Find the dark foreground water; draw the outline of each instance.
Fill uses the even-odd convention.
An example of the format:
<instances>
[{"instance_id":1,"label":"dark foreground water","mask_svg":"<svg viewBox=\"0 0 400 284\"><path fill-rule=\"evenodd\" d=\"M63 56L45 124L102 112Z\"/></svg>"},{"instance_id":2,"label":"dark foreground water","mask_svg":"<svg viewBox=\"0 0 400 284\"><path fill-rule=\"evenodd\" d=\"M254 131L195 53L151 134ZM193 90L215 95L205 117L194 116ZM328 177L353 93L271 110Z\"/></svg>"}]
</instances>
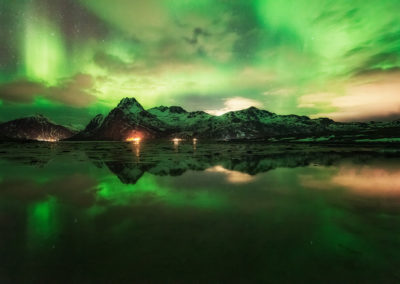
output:
<instances>
[{"instance_id":1,"label":"dark foreground water","mask_svg":"<svg viewBox=\"0 0 400 284\"><path fill-rule=\"evenodd\" d=\"M143 143L139 145L127 143L30 143L22 144L2 143L0 147L0 283L359 283L400 283L400 152L390 147L327 147L304 145L218 144L166 144Z\"/></svg>"}]
</instances>

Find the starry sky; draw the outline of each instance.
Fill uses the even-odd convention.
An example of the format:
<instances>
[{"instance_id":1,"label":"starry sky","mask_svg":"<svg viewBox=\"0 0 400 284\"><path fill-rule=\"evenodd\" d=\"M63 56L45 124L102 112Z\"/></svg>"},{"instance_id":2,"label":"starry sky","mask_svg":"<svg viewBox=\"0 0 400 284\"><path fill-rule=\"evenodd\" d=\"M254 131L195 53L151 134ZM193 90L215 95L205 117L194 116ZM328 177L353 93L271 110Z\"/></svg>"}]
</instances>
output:
<instances>
[{"instance_id":1,"label":"starry sky","mask_svg":"<svg viewBox=\"0 0 400 284\"><path fill-rule=\"evenodd\" d=\"M147 108L160 105L179 105L190 111L201 110L214 114L255 106L280 114L296 114L314 117L329 117L339 121L391 120L400 118L400 12L400 0L138 0L1 0L0 8L0 121L41 113L57 122L78 128L83 127L96 113L106 113L124 97L134 97Z\"/></svg>"}]
</instances>

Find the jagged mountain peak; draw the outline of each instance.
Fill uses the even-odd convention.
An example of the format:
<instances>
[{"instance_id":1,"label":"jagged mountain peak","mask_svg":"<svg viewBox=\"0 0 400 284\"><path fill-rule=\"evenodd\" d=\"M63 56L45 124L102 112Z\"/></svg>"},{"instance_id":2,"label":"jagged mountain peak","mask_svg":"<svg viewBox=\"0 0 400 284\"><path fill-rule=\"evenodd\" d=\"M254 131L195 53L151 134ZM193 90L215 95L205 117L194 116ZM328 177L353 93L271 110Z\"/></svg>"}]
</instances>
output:
<instances>
[{"instance_id":1,"label":"jagged mountain peak","mask_svg":"<svg viewBox=\"0 0 400 284\"><path fill-rule=\"evenodd\" d=\"M211 117L213 116L203 111L192 111L194 112L190 112L188 118L196 117L198 116Z\"/></svg>"},{"instance_id":2,"label":"jagged mountain peak","mask_svg":"<svg viewBox=\"0 0 400 284\"><path fill-rule=\"evenodd\" d=\"M99 128L103 121L104 121L105 117L103 114L98 114L91 120L90 120L89 124L86 126L85 131L93 131L98 128Z\"/></svg>"},{"instance_id":3,"label":"jagged mountain peak","mask_svg":"<svg viewBox=\"0 0 400 284\"><path fill-rule=\"evenodd\" d=\"M259 109L258 108L254 106L251 106L246 109L244 110L251 111L258 111Z\"/></svg>"},{"instance_id":4,"label":"jagged mountain peak","mask_svg":"<svg viewBox=\"0 0 400 284\"><path fill-rule=\"evenodd\" d=\"M158 106L160 107L155 107L148 110L157 110L161 112L167 112L174 113L178 114L187 113L187 111L181 107L179 106L169 106L171 107L163 106Z\"/></svg>"},{"instance_id":5,"label":"jagged mountain peak","mask_svg":"<svg viewBox=\"0 0 400 284\"><path fill-rule=\"evenodd\" d=\"M167 126L155 116L144 109L140 103L134 98L127 98L122 99L119 103L116 108L112 109L107 116L98 115L90 121L88 126L82 131L72 138L70 140L120 140L124 141L133 135L137 135L143 138L154 138L163 135Z\"/></svg>"},{"instance_id":6,"label":"jagged mountain peak","mask_svg":"<svg viewBox=\"0 0 400 284\"><path fill-rule=\"evenodd\" d=\"M135 113L143 111L144 109L140 103L134 98L132 97L130 98L126 97L121 100L118 105L117 108L125 110L131 113Z\"/></svg>"},{"instance_id":7,"label":"jagged mountain peak","mask_svg":"<svg viewBox=\"0 0 400 284\"><path fill-rule=\"evenodd\" d=\"M224 114L220 117L234 117L251 118L255 119L261 117L270 117L275 116L277 115L266 110L262 110L257 108L253 106L250 107L245 109L235 111L231 111Z\"/></svg>"},{"instance_id":8,"label":"jagged mountain peak","mask_svg":"<svg viewBox=\"0 0 400 284\"><path fill-rule=\"evenodd\" d=\"M179 106L171 106L170 108L169 106L169 111L172 113L186 113L188 112L181 107Z\"/></svg>"},{"instance_id":9,"label":"jagged mountain peak","mask_svg":"<svg viewBox=\"0 0 400 284\"><path fill-rule=\"evenodd\" d=\"M275 114L266 110L260 109L256 107L252 106L249 106L251 107L241 110L237 111L239 112L248 113L261 113L265 115L275 115Z\"/></svg>"},{"instance_id":10,"label":"jagged mountain peak","mask_svg":"<svg viewBox=\"0 0 400 284\"><path fill-rule=\"evenodd\" d=\"M164 112L168 110L170 108L166 106L157 106L159 107L154 107L148 110L148 111L153 110L158 110L162 112Z\"/></svg>"}]
</instances>

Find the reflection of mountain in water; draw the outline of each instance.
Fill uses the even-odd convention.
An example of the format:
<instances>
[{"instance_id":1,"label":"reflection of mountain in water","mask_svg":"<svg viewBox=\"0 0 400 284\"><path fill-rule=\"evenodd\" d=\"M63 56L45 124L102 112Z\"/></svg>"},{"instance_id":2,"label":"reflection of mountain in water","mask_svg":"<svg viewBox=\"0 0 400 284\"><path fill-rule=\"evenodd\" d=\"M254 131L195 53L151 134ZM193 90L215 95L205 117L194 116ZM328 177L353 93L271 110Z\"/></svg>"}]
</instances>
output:
<instances>
[{"instance_id":1,"label":"reflection of mountain in water","mask_svg":"<svg viewBox=\"0 0 400 284\"><path fill-rule=\"evenodd\" d=\"M279 146L267 147L260 145L226 145L220 144L204 145L195 151L188 145L182 147L181 152L174 152L171 147L162 146L158 145L147 149L143 149L140 157L135 156L136 151L135 145L123 144L120 148L97 152L90 151L90 159L97 164L105 165L111 172L118 176L123 183L132 184L137 182L145 172L160 176L178 176L189 170L202 171L218 166L228 170L254 175L278 168L287 168L302 167L312 165L330 166L336 164L345 159L350 160L354 163L363 163L370 159L399 157L400 152L393 152L387 153L377 152L372 149L347 149L312 147L287 147ZM115 159L115 157L121 156L124 152L122 159Z\"/></svg>"},{"instance_id":2,"label":"reflection of mountain in water","mask_svg":"<svg viewBox=\"0 0 400 284\"><path fill-rule=\"evenodd\" d=\"M106 167L124 183L133 184L137 182L145 172L160 176L178 176L189 170L198 171L203 171L214 167L214 170L223 169L254 175L274 169L283 167L290 168L314 165L328 166L336 164L343 160L348 160L354 163L362 164L372 159L387 158L396 158L400 157L400 151L395 150L374 148L326 147L288 144L284 145L218 143L206 144L199 143L196 147L189 143L178 145L163 143L142 143L138 145L129 143L109 142L89 143L63 142L61 143L31 143L27 144L11 143L5 143L0 146L0 158L20 163L37 166L43 166L51 160L56 159L72 158L76 161L84 162L89 161L99 168Z\"/></svg>"}]
</instances>

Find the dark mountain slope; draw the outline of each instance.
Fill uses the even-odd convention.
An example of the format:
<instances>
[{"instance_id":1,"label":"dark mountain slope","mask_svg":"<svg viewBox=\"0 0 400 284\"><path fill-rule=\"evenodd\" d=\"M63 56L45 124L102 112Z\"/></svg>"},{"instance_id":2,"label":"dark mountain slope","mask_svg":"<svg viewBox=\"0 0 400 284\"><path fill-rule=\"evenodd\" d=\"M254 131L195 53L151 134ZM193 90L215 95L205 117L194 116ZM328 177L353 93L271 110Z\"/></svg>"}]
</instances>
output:
<instances>
[{"instance_id":1,"label":"dark mountain slope","mask_svg":"<svg viewBox=\"0 0 400 284\"><path fill-rule=\"evenodd\" d=\"M37 116L22 118L10 121L0 124L0 140L26 140L49 141L56 141L68 138L75 134L73 131L63 126L55 124L50 121L45 117L41 115L37 115Z\"/></svg>"},{"instance_id":2,"label":"dark mountain slope","mask_svg":"<svg viewBox=\"0 0 400 284\"><path fill-rule=\"evenodd\" d=\"M83 131L70 139L75 140L99 140L122 141L127 139L132 136L138 136L144 138L157 138L165 135L165 132L170 128L166 124L147 111L133 98L125 98L105 117L99 115L95 117Z\"/></svg>"}]
</instances>

